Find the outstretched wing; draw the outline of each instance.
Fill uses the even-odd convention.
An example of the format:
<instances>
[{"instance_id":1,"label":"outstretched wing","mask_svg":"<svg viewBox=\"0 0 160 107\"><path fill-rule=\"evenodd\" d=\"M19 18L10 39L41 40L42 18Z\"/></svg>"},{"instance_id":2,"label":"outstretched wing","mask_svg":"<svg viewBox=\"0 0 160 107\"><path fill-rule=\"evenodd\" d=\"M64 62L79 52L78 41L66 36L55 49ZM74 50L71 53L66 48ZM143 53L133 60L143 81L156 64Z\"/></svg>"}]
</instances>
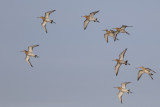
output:
<instances>
[{"instance_id":1,"label":"outstretched wing","mask_svg":"<svg viewBox=\"0 0 160 107\"><path fill-rule=\"evenodd\" d=\"M100 10L93 12L90 13L90 17L93 17L96 13L100 12L98 11Z\"/></svg>"},{"instance_id":2,"label":"outstretched wing","mask_svg":"<svg viewBox=\"0 0 160 107\"><path fill-rule=\"evenodd\" d=\"M108 43L108 36L110 36L106 33L105 35L104 33L104 37L107 43Z\"/></svg>"},{"instance_id":3,"label":"outstretched wing","mask_svg":"<svg viewBox=\"0 0 160 107\"><path fill-rule=\"evenodd\" d=\"M49 18L50 14L54 12L55 11L57 10L53 10L51 11L45 12L45 18Z\"/></svg>"},{"instance_id":4,"label":"outstretched wing","mask_svg":"<svg viewBox=\"0 0 160 107\"><path fill-rule=\"evenodd\" d=\"M32 52L34 47L40 46L38 45L31 45L33 46L29 46L28 49L29 52Z\"/></svg>"},{"instance_id":5,"label":"outstretched wing","mask_svg":"<svg viewBox=\"0 0 160 107\"><path fill-rule=\"evenodd\" d=\"M116 77L118 75L119 69L121 65L122 64L117 63L115 67L115 69Z\"/></svg>"},{"instance_id":6,"label":"outstretched wing","mask_svg":"<svg viewBox=\"0 0 160 107\"><path fill-rule=\"evenodd\" d=\"M151 71L155 73L157 73L155 71L149 68L145 68L146 70Z\"/></svg>"},{"instance_id":7,"label":"outstretched wing","mask_svg":"<svg viewBox=\"0 0 160 107\"><path fill-rule=\"evenodd\" d=\"M45 21L44 20L41 24L46 33L47 33L46 24L48 23Z\"/></svg>"},{"instance_id":8,"label":"outstretched wing","mask_svg":"<svg viewBox=\"0 0 160 107\"><path fill-rule=\"evenodd\" d=\"M31 63L30 62L30 56L27 55L25 59L28 64L32 67L33 67Z\"/></svg>"},{"instance_id":9,"label":"outstretched wing","mask_svg":"<svg viewBox=\"0 0 160 107\"><path fill-rule=\"evenodd\" d=\"M123 60L126 50L127 52L127 47L119 56L119 59L122 60Z\"/></svg>"},{"instance_id":10,"label":"outstretched wing","mask_svg":"<svg viewBox=\"0 0 160 107\"><path fill-rule=\"evenodd\" d=\"M118 97L122 105L122 98L123 92L120 91L118 94Z\"/></svg>"},{"instance_id":11,"label":"outstretched wing","mask_svg":"<svg viewBox=\"0 0 160 107\"><path fill-rule=\"evenodd\" d=\"M122 88L126 88L127 83L128 84L132 82L125 82L121 84L122 86Z\"/></svg>"},{"instance_id":12,"label":"outstretched wing","mask_svg":"<svg viewBox=\"0 0 160 107\"><path fill-rule=\"evenodd\" d=\"M119 32L118 31L114 31L114 37L113 35L114 41L118 40L117 37L117 36Z\"/></svg>"},{"instance_id":13,"label":"outstretched wing","mask_svg":"<svg viewBox=\"0 0 160 107\"><path fill-rule=\"evenodd\" d=\"M87 28L88 24L90 21L86 19L84 22L84 30Z\"/></svg>"},{"instance_id":14,"label":"outstretched wing","mask_svg":"<svg viewBox=\"0 0 160 107\"><path fill-rule=\"evenodd\" d=\"M139 70L137 80L139 80L144 72L143 70Z\"/></svg>"}]
</instances>

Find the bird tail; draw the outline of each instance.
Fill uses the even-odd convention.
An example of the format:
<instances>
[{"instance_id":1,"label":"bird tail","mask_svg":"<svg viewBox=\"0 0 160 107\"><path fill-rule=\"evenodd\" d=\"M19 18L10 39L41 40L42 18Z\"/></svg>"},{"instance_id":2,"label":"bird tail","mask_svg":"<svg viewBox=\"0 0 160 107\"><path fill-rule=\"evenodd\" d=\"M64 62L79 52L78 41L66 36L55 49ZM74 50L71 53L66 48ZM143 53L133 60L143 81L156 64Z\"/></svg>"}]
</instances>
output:
<instances>
[{"instance_id":1,"label":"bird tail","mask_svg":"<svg viewBox=\"0 0 160 107\"><path fill-rule=\"evenodd\" d=\"M95 22L98 22L99 24L98 18L96 18Z\"/></svg>"},{"instance_id":2,"label":"bird tail","mask_svg":"<svg viewBox=\"0 0 160 107\"><path fill-rule=\"evenodd\" d=\"M126 60L125 63L125 65L130 65L128 62L128 60Z\"/></svg>"},{"instance_id":3,"label":"bird tail","mask_svg":"<svg viewBox=\"0 0 160 107\"><path fill-rule=\"evenodd\" d=\"M33 56L36 58L39 58L39 56L37 55Z\"/></svg>"},{"instance_id":4,"label":"bird tail","mask_svg":"<svg viewBox=\"0 0 160 107\"><path fill-rule=\"evenodd\" d=\"M128 93L132 93L130 90L130 88L127 93L130 94Z\"/></svg>"},{"instance_id":5,"label":"bird tail","mask_svg":"<svg viewBox=\"0 0 160 107\"><path fill-rule=\"evenodd\" d=\"M127 65L128 61L127 59L125 62L125 65Z\"/></svg>"}]
</instances>

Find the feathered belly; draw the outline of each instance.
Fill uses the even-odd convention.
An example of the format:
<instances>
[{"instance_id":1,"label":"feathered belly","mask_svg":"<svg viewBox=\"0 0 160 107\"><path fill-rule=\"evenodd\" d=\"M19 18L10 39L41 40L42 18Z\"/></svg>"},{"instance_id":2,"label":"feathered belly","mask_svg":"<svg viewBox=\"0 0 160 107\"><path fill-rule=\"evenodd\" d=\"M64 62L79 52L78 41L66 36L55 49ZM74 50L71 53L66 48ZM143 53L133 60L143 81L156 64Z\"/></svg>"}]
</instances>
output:
<instances>
[{"instance_id":1,"label":"feathered belly","mask_svg":"<svg viewBox=\"0 0 160 107\"><path fill-rule=\"evenodd\" d=\"M31 53L27 54L30 56L35 56L35 54Z\"/></svg>"}]
</instances>

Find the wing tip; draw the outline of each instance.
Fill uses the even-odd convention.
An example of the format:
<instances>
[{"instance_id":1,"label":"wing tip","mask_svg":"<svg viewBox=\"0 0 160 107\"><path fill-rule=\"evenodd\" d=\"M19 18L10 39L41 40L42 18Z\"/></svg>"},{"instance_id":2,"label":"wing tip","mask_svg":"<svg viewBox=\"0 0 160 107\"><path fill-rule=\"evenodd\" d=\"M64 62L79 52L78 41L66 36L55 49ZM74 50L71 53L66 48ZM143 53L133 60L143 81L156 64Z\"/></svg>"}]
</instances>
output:
<instances>
[{"instance_id":1,"label":"wing tip","mask_svg":"<svg viewBox=\"0 0 160 107\"><path fill-rule=\"evenodd\" d=\"M116 73L116 76L118 76L118 73Z\"/></svg>"}]
</instances>

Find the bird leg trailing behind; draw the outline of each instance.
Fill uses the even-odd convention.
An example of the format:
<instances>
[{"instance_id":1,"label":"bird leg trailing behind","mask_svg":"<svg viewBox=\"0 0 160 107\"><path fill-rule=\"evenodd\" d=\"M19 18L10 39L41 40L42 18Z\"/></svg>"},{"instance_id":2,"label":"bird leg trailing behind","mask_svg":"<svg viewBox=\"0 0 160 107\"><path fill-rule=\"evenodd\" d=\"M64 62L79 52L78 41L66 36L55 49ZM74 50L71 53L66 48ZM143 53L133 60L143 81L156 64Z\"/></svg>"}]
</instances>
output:
<instances>
[{"instance_id":1,"label":"bird leg trailing behind","mask_svg":"<svg viewBox=\"0 0 160 107\"><path fill-rule=\"evenodd\" d=\"M117 40L119 41L119 39L117 38L113 40L115 41L114 42Z\"/></svg>"},{"instance_id":2,"label":"bird leg trailing behind","mask_svg":"<svg viewBox=\"0 0 160 107\"><path fill-rule=\"evenodd\" d=\"M150 73L149 72L149 76L151 77L152 81L153 79L152 75L154 74Z\"/></svg>"},{"instance_id":3,"label":"bird leg trailing behind","mask_svg":"<svg viewBox=\"0 0 160 107\"><path fill-rule=\"evenodd\" d=\"M127 32L126 32L125 33L129 35L131 34Z\"/></svg>"}]
</instances>

